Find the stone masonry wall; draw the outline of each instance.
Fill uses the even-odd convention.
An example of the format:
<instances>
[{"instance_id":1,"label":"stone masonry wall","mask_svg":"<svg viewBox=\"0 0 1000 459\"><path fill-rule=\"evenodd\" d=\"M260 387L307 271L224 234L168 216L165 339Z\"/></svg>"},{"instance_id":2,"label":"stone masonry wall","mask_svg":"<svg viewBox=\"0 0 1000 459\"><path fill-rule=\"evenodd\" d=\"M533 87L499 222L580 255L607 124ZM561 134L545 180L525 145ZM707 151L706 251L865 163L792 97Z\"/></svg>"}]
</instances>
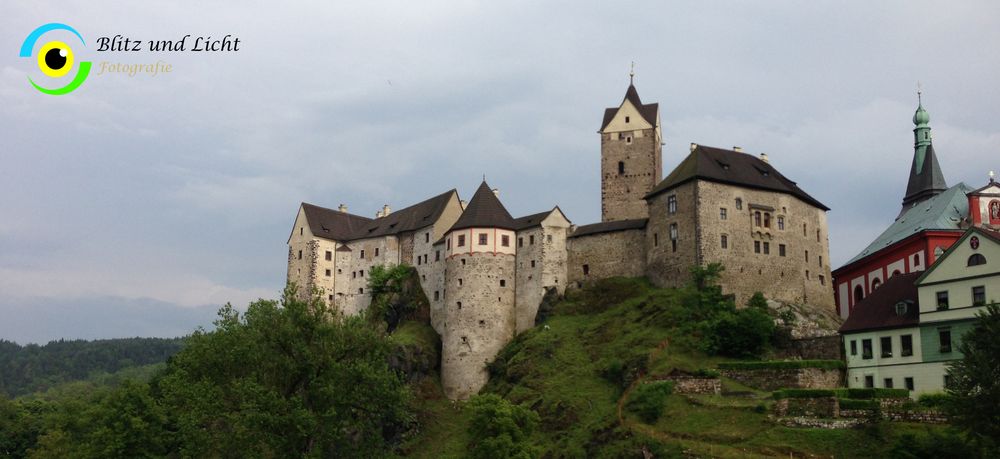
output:
<instances>
[{"instance_id":1,"label":"stone masonry wall","mask_svg":"<svg viewBox=\"0 0 1000 459\"><path fill-rule=\"evenodd\" d=\"M569 223L560 217L558 219L551 217L540 226L517 233L516 238L517 249L516 258L517 267L516 286L516 330L520 333L533 327L538 309L547 287L555 287L559 293L564 292L566 284L566 236ZM560 220L552 223L548 220Z\"/></svg>"},{"instance_id":2,"label":"stone masonry wall","mask_svg":"<svg viewBox=\"0 0 1000 459\"><path fill-rule=\"evenodd\" d=\"M589 281L619 276L628 277L641 277L645 275L645 231L641 229L634 229L569 238L567 242L567 282L572 285ZM585 275L583 268L586 264L590 272Z\"/></svg>"},{"instance_id":3,"label":"stone masonry wall","mask_svg":"<svg viewBox=\"0 0 1000 459\"><path fill-rule=\"evenodd\" d=\"M646 230L646 275L656 285L662 287L679 287L689 280L689 269L698 263L696 211L696 188L694 182L689 182L674 189L653 197L648 201L650 218ZM669 203L671 196L676 199L676 212L670 213ZM671 238L671 225L676 225L676 244Z\"/></svg>"},{"instance_id":4,"label":"stone masonry wall","mask_svg":"<svg viewBox=\"0 0 1000 459\"><path fill-rule=\"evenodd\" d=\"M601 133L602 221L610 221L643 218L647 217L646 204L643 197L659 181L661 174L660 165L661 151L660 140L655 128L630 131ZM619 162L624 163L624 173L619 173Z\"/></svg>"},{"instance_id":5,"label":"stone masonry wall","mask_svg":"<svg viewBox=\"0 0 1000 459\"><path fill-rule=\"evenodd\" d=\"M839 404L836 397L821 397L817 398L788 398L779 400L775 403L774 408L775 414L780 417L785 416L804 416L824 418L835 418L839 417Z\"/></svg>"},{"instance_id":6,"label":"stone masonry wall","mask_svg":"<svg viewBox=\"0 0 1000 459\"><path fill-rule=\"evenodd\" d=\"M784 388L807 389L832 389L844 386L843 370L835 369L801 368L799 369L772 369L734 370L724 369L720 371L723 375L749 386L762 390L776 390Z\"/></svg>"},{"instance_id":7,"label":"stone masonry wall","mask_svg":"<svg viewBox=\"0 0 1000 459\"><path fill-rule=\"evenodd\" d=\"M459 254L449 257L446 262L447 275L445 315L442 336L442 383L446 396L451 399L465 399L478 392L488 379L486 366L513 337L515 329L515 291L514 284L515 256L480 252L472 254Z\"/></svg>"},{"instance_id":8,"label":"stone masonry wall","mask_svg":"<svg viewBox=\"0 0 1000 459\"><path fill-rule=\"evenodd\" d=\"M830 274L828 236L825 212L787 194L758 190L699 180L696 193L699 211L699 255L702 263L721 262L726 268L720 280L725 292L736 294L738 305L742 305L756 291L762 291L769 299L833 309L833 292ZM762 212L762 224L756 226L754 212ZM764 227L764 213L770 214L770 228ZM722 248L721 239L724 234L727 238L727 248ZM755 243L760 243L760 254L755 250ZM726 219L721 218L722 209L726 209ZM778 221L783 218L783 230ZM736 208L738 198L741 208ZM780 253L784 245L784 256Z\"/></svg>"}]
</instances>

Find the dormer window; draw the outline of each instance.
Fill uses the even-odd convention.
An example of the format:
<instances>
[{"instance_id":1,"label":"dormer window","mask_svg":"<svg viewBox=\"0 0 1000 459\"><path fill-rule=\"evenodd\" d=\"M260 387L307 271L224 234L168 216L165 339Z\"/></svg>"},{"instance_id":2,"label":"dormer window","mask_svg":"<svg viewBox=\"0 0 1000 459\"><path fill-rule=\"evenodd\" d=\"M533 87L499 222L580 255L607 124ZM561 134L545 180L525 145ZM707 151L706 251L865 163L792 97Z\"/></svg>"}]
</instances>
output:
<instances>
[{"instance_id":1,"label":"dormer window","mask_svg":"<svg viewBox=\"0 0 1000 459\"><path fill-rule=\"evenodd\" d=\"M903 316L907 313L907 309L908 307L906 302L905 301L901 301L895 304L895 312L897 316Z\"/></svg>"}]
</instances>

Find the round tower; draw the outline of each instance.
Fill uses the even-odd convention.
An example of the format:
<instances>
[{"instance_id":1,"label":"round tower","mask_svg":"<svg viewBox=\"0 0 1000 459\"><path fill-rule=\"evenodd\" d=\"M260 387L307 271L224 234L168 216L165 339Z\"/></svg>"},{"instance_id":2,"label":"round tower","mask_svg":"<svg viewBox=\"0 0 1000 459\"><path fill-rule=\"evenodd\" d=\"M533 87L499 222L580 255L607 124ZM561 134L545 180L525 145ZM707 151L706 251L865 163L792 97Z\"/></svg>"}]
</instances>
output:
<instances>
[{"instance_id":1,"label":"round tower","mask_svg":"<svg viewBox=\"0 0 1000 459\"><path fill-rule=\"evenodd\" d=\"M445 394L451 399L465 399L478 392L488 380L487 366L515 334L515 237L513 219L484 180L461 216L445 235L446 253L444 324L442 336L441 376Z\"/></svg>"}]
</instances>

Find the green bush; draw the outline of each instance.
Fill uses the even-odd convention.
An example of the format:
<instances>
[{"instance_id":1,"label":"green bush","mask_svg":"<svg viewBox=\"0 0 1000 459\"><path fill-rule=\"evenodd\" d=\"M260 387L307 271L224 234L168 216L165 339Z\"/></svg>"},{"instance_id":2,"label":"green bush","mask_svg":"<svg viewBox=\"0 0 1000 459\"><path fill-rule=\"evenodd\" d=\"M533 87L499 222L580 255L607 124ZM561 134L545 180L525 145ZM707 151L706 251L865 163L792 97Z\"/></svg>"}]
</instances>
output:
<instances>
[{"instance_id":1,"label":"green bush","mask_svg":"<svg viewBox=\"0 0 1000 459\"><path fill-rule=\"evenodd\" d=\"M729 312L724 312L717 315L714 320L707 322L706 351L712 354L744 358L755 358L760 356L768 349L775 327L773 319L763 310L756 308L747 308Z\"/></svg>"},{"instance_id":2,"label":"green bush","mask_svg":"<svg viewBox=\"0 0 1000 459\"><path fill-rule=\"evenodd\" d=\"M468 429L470 441L469 456L478 459L497 459L506 458L529 459L538 456L538 448L529 441L539 423L539 416L533 411L520 405L516 405L495 394L486 394L473 397L467 405L467 409L471 410L471 419Z\"/></svg>"},{"instance_id":3,"label":"green bush","mask_svg":"<svg viewBox=\"0 0 1000 459\"><path fill-rule=\"evenodd\" d=\"M706 369L702 368L697 370L693 372L693 376L700 378L717 379L720 377L720 373L718 371L710 369Z\"/></svg>"},{"instance_id":4,"label":"green bush","mask_svg":"<svg viewBox=\"0 0 1000 459\"><path fill-rule=\"evenodd\" d=\"M852 399L871 399L894 398L904 398L909 397L909 391L905 389L870 388L849 388L837 390L841 397Z\"/></svg>"},{"instance_id":5,"label":"green bush","mask_svg":"<svg viewBox=\"0 0 1000 459\"><path fill-rule=\"evenodd\" d=\"M872 410L880 408L878 402L874 400L863 400L844 398L840 398L839 403L840 409L859 410Z\"/></svg>"},{"instance_id":6,"label":"green bush","mask_svg":"<svg viewBox=\"0 0 1000 459\"><path fill-rule=\"evenodd\" d=\"M626 404L626 409L637 416L646 423L651 424L656 422L662 414L667 397L673 392L673 383L669 381L659 381L650 383L643 384L636 388Z\"/></svg>"},{"instance_id":7,"label":"green bush","mask_svg":"<svg viewBox=\"0 0 1000 459\"><path fill-rule=\"evenodd\" d=\"M889 453L889 457L896 459L947 459L954 458L959 459L989 456L983 455L961 437L950 431L940 432L928 429L927 435L918 436L911 433L903 434L897 439Z\"/></svg>"},{"instance_id":8,"label":"green bush","mask_svg":"<svg viewBox=\"0 0 1000 459\"><path fill-rule=\"evenodd\" d=\"M747 302L746 307L753 309L759 309L763 311L767 311L768 307L767 301L761 292L757 291L759 292L755 292Z\"/></svg>"},{"instance_id":9,"label":"green bush","mask_svg":"<svg viewBox=\"0 0 1000 459\"><path fill-rule=\"evenodd\" d=\"M920 395L917 402L921 406L927 408L942 409L950 400L950 396L946 393L929 393Z\"/></svg>"},{"instance_id":10,"label":"green bush","mask_svg":"<svg viewBox=\"0 0 1000 459\"><path fill-rule=\"evenodd\" d=\"M783 360L779 361L732 362L719 363L717 368L729 370L751 370L774 369L793 369L808 368L831 369L841 369L845 368L844 362L839 360Z\"/></svg>"}]
</instances>

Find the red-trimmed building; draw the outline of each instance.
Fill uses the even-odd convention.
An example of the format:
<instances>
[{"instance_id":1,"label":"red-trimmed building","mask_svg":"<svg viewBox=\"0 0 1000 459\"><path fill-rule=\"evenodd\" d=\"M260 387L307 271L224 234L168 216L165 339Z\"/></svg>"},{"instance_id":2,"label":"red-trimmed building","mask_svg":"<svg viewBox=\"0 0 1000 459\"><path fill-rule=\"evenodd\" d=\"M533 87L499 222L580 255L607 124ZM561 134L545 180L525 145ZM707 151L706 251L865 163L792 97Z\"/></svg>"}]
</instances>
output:
<instances>
[{"instance_id":1,"label":"red-trimmed building","mask_svg":"<svg viewBox=\"0 0 1000 459\"><path fill-rule=\"evenodd\" d=\"M837 309L842 318L847 318L856 305L893 276L925 270L958 239L970 225L1000 228L1000 186L994 180L992 171L988 186L975 190L962 183L948 187L945 181L932 144L927 111L920 104L913 118L915 129L914 157L900 213L889 227L862 251L832 273Z\"/></svg>"}]
</instances>

